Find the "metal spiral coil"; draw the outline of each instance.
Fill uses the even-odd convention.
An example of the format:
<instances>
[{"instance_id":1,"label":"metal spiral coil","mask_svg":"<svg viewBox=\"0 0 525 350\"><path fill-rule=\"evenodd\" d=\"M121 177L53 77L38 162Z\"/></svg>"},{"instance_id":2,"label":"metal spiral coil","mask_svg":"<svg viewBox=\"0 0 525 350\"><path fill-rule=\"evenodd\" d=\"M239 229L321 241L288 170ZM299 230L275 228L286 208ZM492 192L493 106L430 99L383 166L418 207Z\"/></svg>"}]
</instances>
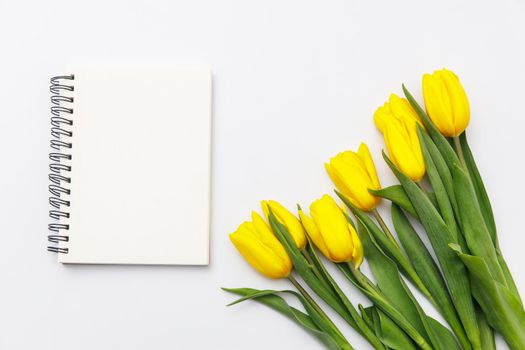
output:
<instances>
[{"instance_id":1,"label":"metal spiral coil","mask_svg":"<svg viewBox=\"0 0 525 350\"><path fill-rule=\"evenodd\" d=\"M55 244L47 247L47 251L68 254L68 248L60 247L56 245L60 242L69 242L69 236L65 231L69 231L69 224L61 223L60 220L70 218L66 208L70 206L69 196L71 192L66 186L72 181L69 175L72 166L68 164L72 157L70 151L72 147L71 137L74 135L71 129L73 122L70 116L74 113L71 105L74 101L74 97L63 95L74 91L74 86L71 85L75 75L64 75L54 77L50 79L51 84L50 88L51 96L51 138L50 145L53 150L49 155L50 162L49 185L49 190L50 194L49 201L51 208L49 215L54 221L47 226L50 232L48 236L48 241Z\"/></svg>"}]
</instances>

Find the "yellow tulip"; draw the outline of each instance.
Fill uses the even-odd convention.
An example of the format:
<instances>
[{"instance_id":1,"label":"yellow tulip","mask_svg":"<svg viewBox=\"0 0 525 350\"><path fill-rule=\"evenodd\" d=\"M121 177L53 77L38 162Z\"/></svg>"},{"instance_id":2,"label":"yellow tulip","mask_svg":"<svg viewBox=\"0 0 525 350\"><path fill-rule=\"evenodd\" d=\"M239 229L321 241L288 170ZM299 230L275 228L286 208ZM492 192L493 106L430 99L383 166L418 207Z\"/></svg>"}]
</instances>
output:
<instances>
[{"instance_id":1,"label":"yellow tulip","mask_svg":"<svg viewBox=\"0 0 525 350\"><path fill-rule=\"evenodd\" d=\"M283 206L279 203L273 200L263 201L262 200L261 205L266 217L268 217L269 211L269 207L277 219L281 224L285 226L288 231L293 239L298 249L302 250L306 245L306 234L303 227L300 222L295 215L294 215Z\"/></svg>"},{"instance_id":2,"label":"yellow tulip","mask_svg":"<svg viewBox=\"0 0 525 350\"><path fill-rule=\"evenodd\" d=\"M270 228L259 214L252 212L252 221L242 223L235 232L229 235L231 241L240 253L251 266L264 275L270 278L282 278L286 277L290 274L292 267L292 262L285 249L273 233Z\"/></svg>"},{"instance_id":3,"label":"yellow tulip","mask_svg":"<svg viewBox=\"0 0 525 350\"><path fill-rule=\"evenodd\" d=\"M399 97L395 94L391 94L388 102L378 108L374 115L374 122L378 129L382 132L389 156L397 167L406 175L415 181L419 181L425 174L425 166L419 138L417 132L417 124L423 125L420 119L407 100Z\"/></svg>"},{"instance_id":4,"label":"yellow tulip","mask_svg":"<svg viewBox=\"0 0 525 350\"><path fill-rule=\"evenodd\" d=\"M425 104L428 115L443 135L450 137L455 137L460 135L466 128L470 119L470 109L467 96L458 78L453 72L446 69L443 69L432 74L425 74L423 77L423 92Z\"/></svg>"},{"instance_id":5,"label":"yellow tulip","mask_svg":"<svg viewBox=\"0 0 525 350\"><path fill-rule=\"evenodd\" d=\"M309 237L319 250L330 260L337 263L353 261L357 269L363 260L363 248L360 240L354 228L347 220L341 209L330 196L325 195L321 198L313 202L310 207L310 213L311 217L309 217L300 210L299 215Z\"/></svg>"},{"instance_id":6,"label":"yellow tulip","mask_svg":"<svg viewBox=\"0 0 525 350\"><path fill-rule=\"evenodd\" d=\"M348 151L341 152L334 157L330 159L330 162L324 165L330 177L340 192L344 195L356 206L362 210L367 211L373 210L380 203L380 198L369 193L368 189L372 189L376 190L380 189L380 185L376 170L368 148L363 142L359 147L358 152Z\"/></svg>"}]
</instances>

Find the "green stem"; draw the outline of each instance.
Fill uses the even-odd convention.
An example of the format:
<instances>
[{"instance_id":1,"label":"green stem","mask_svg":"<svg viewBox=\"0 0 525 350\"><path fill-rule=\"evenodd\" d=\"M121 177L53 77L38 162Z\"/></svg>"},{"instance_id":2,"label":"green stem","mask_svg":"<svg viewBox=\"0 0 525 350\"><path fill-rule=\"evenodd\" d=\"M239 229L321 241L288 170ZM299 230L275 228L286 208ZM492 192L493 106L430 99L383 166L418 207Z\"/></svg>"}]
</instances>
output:
<instances>
[{"instance_id":1,"label":"green stem","mask_svg":"<svg viewBox=\"0 0 525 350\"><path fill-rule=\"evenodd\" d=\"M322 309L317 303L311 296L294 277L291 274L287 277L290 281L310 304L315 310L325 318L330 323L335 327L335 326L329 318Z\"/></svg>"},{"instance_id":2,"label":"green stem","mask_svg":"<svg viewBox=\"0 0 525 350\"><path fill-rule=\"evenodd\" d=\"M419 181L414 183L416 183L416 184L427 197L435 204L435 199L431 197L430 193L426 190L422 183L422 179Z\"/></svg>"},{"instance_id":3,"label":"green stem","mask_svg":"<svg viewBox=\"0 0 525 350\"><path fill-rule=\"evenodd\" d=\"M337 327L331 320L328 316L311 296L293 276L291 273L288 277L289 281L293 284L310 305L322 318L339 339L339 342L343 349L350 350L354 350L352 346L349 343L344 336Z\"/></svg>"},{"instance_id":4,"label":"green stem","mask_svg":"<svg viewBox=\"0 0 525 350\"><path fill-rule=\"evenodd\" d=\"M348 262L347 265L352 273L352 274L357 280L361 286L369 292L378 295L377 289L376 288L372 281L365 275L350 262Z\"/></svg>"},{"instance_id":5,"label":"green stem","mask_svg":"<svg viewBox=\"0 0 525 350\"><path fill-rule=\"evenodd\" d=\"M323 274L323 278L327 281L329 285L335 292L351 316L355 323L354 325L350 324L353 328L366 338L373 347L377 350L384 350L385 347L378 337L374 333L371 329L360 316L354 306L346 296L337 283L328 272L326 268L322 262L317 258L319 265L319 271ZM316 256L314 251L313 253L314 257Z\"/></svg>"},{"instance_id":6,"label":"green stem","mask_svg":"<svg viewBox=\"0 0 525 350\"><path fill-rule=\"evenodd\" d=\"M383 231L390 241L398 248L400 248L398 243L387 226L386 224L377 210L378 209L373 209L372 212L373 215L381 227Z\"/></svg>"},{"instance_id":7,"label":"green stem","mask_svg":"<svg viewBox=\"0 0 525 350\"><path fill-rule=\"evenodd\" d=\"M348 263L349 270L362 288L366 290L373 298L374 304L384 312L406 332L408 336L410 336L421 349L426 350L434 350L430 344L425 339L410 323L400 311L388 301L379 289L363 274L350 263Z\"/></svg>"},{"instance_id":8,"label":"green stem","mask_svg":"<svg viewBox=\"0 0 525 350\"><path fill-rule=\"evenodd\" d=\"M436 209L440 208L435 197L434 193L430 192L426 190L421 182L422 180L418 181L420 182L416 182L416 184L426 196L433 204Z\"/></svg>"},{"instance_id":9,"label":"green stem","mask_svg":"<svg viewBox=\"0 0 525 350\"><path fill-rule=\"evenodd\" d=\"M463 151L460 140L459 136L454 136L453 139L454 145L459 158L462 165L464 169L467 169L466 163Z\"/></svg>"},{"instance_id":10,"label":"green stem","mask_svg":"<svg viewBox=\"0 0 525 350\"><path fill-rule=\"evenodd\" d=\"M328 282L324 277L317 267L312 258L306 249L303 249L301 252L302 254L311 266L315 275L316 275L319 280Z\"/></svg>"}]
</instances>

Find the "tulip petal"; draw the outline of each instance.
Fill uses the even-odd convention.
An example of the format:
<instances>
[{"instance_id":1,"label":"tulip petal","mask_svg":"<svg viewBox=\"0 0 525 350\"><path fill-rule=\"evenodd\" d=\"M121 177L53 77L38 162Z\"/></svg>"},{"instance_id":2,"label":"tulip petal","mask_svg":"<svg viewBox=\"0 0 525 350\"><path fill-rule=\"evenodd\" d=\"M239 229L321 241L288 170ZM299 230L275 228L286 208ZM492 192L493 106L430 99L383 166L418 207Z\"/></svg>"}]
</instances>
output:
<instances>
[{"instance_id":1,"label":"tulip petal","mask_svg":"<svg viewBox=\"0 0 525 350\"><path fill-rule=\"evenodd\" d=\"M328 250L321 234L318 228L312 218L309 217L300 209L299 214L302 223L308 235L315 245L321 252L325 257L330 258L330 254Z\"/></svg>"},{"instance_id":2,"label":"tulip petal","mask_svg":"<svg viewBox=\"0 0 525 350\"><path fill-rule=\"evenodd\" d=\"M412 122L416 122L423 126L423 124L420 118L417 114L413 109L410 104L407 100L398 96L394 94L391 94L389 100L389 105L391 109L392 113L394 117L402 122L406 125L411 125Z\"/></svg>"},{"instance_id":3,"label":"tulip petal","mask_svg":"<svg viewBox=\"0 0 525 350\"><path fill-rule=\"evenodd\" d=\"M379 123L381 127L380 129L384 136L388 152L390 156L398 168L415 181L419 181L425 174L425 166L416 129L417 125L422 125L422 121L418 115L414 110L407 99L401 98L395 94L391 94L388 101L384 106L379 108L375 115L376 125Z\"/></svg>"},{"instance_id":4,"label":"tulip petal","mask_svg":"<svg viewBox=\"0 0 525 350\"><path fill-rule=\"evenodd\" d=\"M257 212L252 212L252 220L253 226L258 237L261 243L263 244L276 254L275 255L281 260L284 265L291 265L291 261L285 249L271 230L271 229L261 216Z\"/></svg>"},{"instance_id":5,"label":"tulip petal","mask_svg":"<svg viewBox=\"0 0 525 350\"><path fill-rule=\"evenodd\" d=\"M330 164L326 163L325 164L325 168L330 178L337 188L354 202L356 200L352 198L353 197L350 190L343 181L339 178Z\"/></svg>"},{"instance_id":6,"label":"tulip petal","mask_svg":"<svg viewBox=\"0 0 525 350\"><path fill-rule=\"evenodd\" d=\"M407 127L408 137L410 141L410 146L413 152L415 158L418 164L422 169L422 170L424 174L425 168L424 159L423 157L421 145L417 131L416 127L412 128Z\"/></svg>"},{"instance_id":7,"label":"tulip petal","mask_svg":"<svg viewBox=\"0 0 525 350\"><path fill-rule=\"evenodd\" d=\"M454 135L456 136L462 133L468 125L470 118L470 109L467 96L458 78L453 72L443 69L440 75L444 85L447 87L448 97L453 107L453 111Z\"/></svg>"},{"instance_id":8,"label":"tulip petal","mask_svg":"<svg viewBox=\"0 0 525 350\"><path fill-rule=\"evenodd\" d=\"M455 129L453 123L453 111L448 98L448 93L441 79L438 76L436 71L433 75L425 74L423 77L423 92L426 110L428 114L434 123L443 134L447 136L453 136Z\"/></svg>"},{"instance_id":9,"label":"tulip petal","mask_svg":"<svg viewBox=\"0 0 525 350\"><path fill-rule=\"evenodd\" d=\"M388 103L383 104L385 105L379 107L374 114L374 123L378 129L382 132L384 132L384 129L389 119L394 117L393 116L390 107Z\"/></svg>"},{"instance_id":10,"label":"tulip petal","mask_svg":"<svg viewBox=\"0 0 525 350\"><path fill-rule=\"evenodd\" d=\"M354 203L356 202L355 198L353 198L353 194L352 194L350 189L342 179L338 176L339 172L336 172L335 167L327 163L325 163L325 168L329 176L339 190L343 193ZM331 162L335 163L335 160Z\"/></svg>"},{"instance_id":11,"label":"tulip petal","mask_svg":"<svg viewBox=\"0 0 525 350\"><path fill-rule=\"evenodd\" d=\"M409 143L410 139L406 130L396 122L391 122L386 129L384 136L388 152L393 161L403 173L415 181L419 181L423 176L425 172L424 163L418 159Z\"/></svg>"},{"instance_id":12,"label":"tulip petal","mask_svg":"<svg viewBox=\"0 0 525 350\"><path fill-rule=\"evenodd\" d=\"M363 210L368 211L376 207L380 199L372 195L368 191L369 188L376 189L376 186L369 175L366 164L358 154L350 151L346 151L338 154L330 160L330 171L331 177L338 180L333 182L356 205ZM363 147L361 151L364 155Z\"/></svg>"},{"instance_id":13,"label":"tulip petal","mask_svg":"<svg viewBox=\"0 0 525 350\"><path fill-rule=\"evenodd\" d=\"M363 248L362 243L355 229L352 225L348 224L348 228L349 228L354 246L354 251L353 249L352 257L354 264L354 265L357 270L360 266L363 260L364 256L364 252Z\"/></svg>"},{"instance_id":14,"label":"tulip petal","mask_svg":"<svg viewBox=\"0 0 525 350\"><path fill-rule=\"evenodd\" d=\"M339 207L330 196L324 195L322 198L313 202L310 207L310 213L321 234L328 251L329 251L329 259L336 262L351 261L352 255L354 249L346 218Z\"/></svg>"},{"instance_id":15,"label":"tulip petal","mask_svg":"<svg viewBox=\"0 0 525 350\"><path fill-rule=\"evenodd\" d=\"M443 135L450 137L454 137L459 135L464 131L468 124L470 119L470 109L467 96L458 78L453 72L445 69L439 71L435 71L432 75L426 74L423 77L423 92L426 108L431 119Z\"/></svg>"},{"instance_id":16,"label":"tulip petal","mask_svg":"<svg viewBox=\"0 0 525 350\"><path fill-rule=\"evenodd\" d=\"M268 218L269 214L269 212L268 201L264 200L262 200L261 203L261 207L264 214L264 217Z\"/></svg>"},{"instance_id":17,"label":"tulip petal","mask_svg":"<svg viewBox=\"0 0 525 350\"><path fill-rule=\"evenodd\" d=\"M349 164L344 168L340 169L336 168L335 173L340 177L344 176L345 180L344 181L353 185L349 189L349 198L353 200L354 204L363 210L369 211L377 206L379 200L368 192L368 188L372 188L371 184L364 177L359 175L359 170L356 166Z\"/></svg>"},{"instance_id":18,"label":"tulip petal","mask_svg":"<svg viewBox=\"0 0 525 350\"><path fill-rule=\"evenodd\" d=\"M281 257L277 255L274 251L264 244L259 240L253 223L244 221L234 233L230 234L230 239L239 252L252 267L269 278L282 278L288 276L291 270L291 264L283 264Z\"/></svg>"},{"instance_id":19,"label":"tulip petal","mask_svg":"<svg viewBox=\"0 0 525 350\"><path fill-rule=\"evenodd\" d=\"M268 200L267 204L272 210L274 214L281 224L285 226L291 235L297 247L301 250L306 246L306 241L305 232L302 225L295 215L294 215L283 206L279 203L273 200Z\"/></svg>"},{"instance_id":20,"label":"tulip petal","mask_svg":"<svg viewBox=\"0 0 525 350\"><path fill-rule=\"evenodd\" d=\"M358 149L358 154L365 166L367 172L372 183L373 183L374 187L373 189L380 189L381 185L380 184L375 166L372 157L368 148L365 143L361 143Z\"/></svg>"}]
</instances>

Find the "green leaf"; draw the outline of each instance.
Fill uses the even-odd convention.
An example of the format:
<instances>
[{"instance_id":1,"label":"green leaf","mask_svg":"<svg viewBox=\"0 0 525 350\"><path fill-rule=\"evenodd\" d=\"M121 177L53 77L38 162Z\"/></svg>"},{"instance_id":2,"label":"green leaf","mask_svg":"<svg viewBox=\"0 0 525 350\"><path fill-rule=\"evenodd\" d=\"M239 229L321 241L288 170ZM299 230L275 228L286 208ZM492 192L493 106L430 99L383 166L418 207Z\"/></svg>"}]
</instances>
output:
<instances>
[{"instance_id":1,"label":"green leaf","mask_svg":"<svg viewBox=\"0 0 525 350\"><path fill-rule=\"evenodd\" d=\"M367 260L380 289L390 303L399 310L402 310L403 314L406 318L418 331L428 341L432 344L435 349L444 350L459 349L452 334L444 327L439 328L434 324L430 324L429 319L424 312L402 279L396 266L376 245L364 226L359 222L358 226L364 249ZM450 338L452 338L453 346L450 346Z\"/></svg>"},{"instance_id":2,"label":"green leaf","mask_svg":"<svg viewBox=\"0 0 525 350\"><path fill-rule=\"evenodd\" d=\"M408 337L404 331L382 311L374 307L375 314L378 322L380 337L383 342L390 348L394 350L416 350L417 348L414 344L412 340Z\"/></svg>"},{"instance_id":3,"label":"green leaf","mask_svg":"<svg viewBox=\"0 0 525 350\"><path fill-rule=\"evenodd\" d=\"M520 302L523 307L523 302L520 295L519 291L512 276L507 264L499 248L499 246L496 251L498 260L501 267L505 276L505 279L511 291Z\"/></svg>"},{"instance_id":4,"label":"green leaf","mask_svg":"<svg viewBox=\"0 0 525 350\"><path fill-rule=\"evenodd\" d=\"M505 279L509 287L516 297L523 304L522 300L517 287L499 247L498 237L491 203L472 153L467 141L466 133L464 132L460 137L460 141L467 169L474 188L479 206L486 225L496 249L498 260L505 276Z\"/></svg>"},{"instance_id":5,"label":"green leaf","mask_svg":"<svg viewBox=\"0 0 525 350\"><path fill-rule=\"evenodd\" d=\"M377 190L369 189L368 191L373 195L387 199L401 207L417 219L417 214L403 188L401 185L393 185L388 187Z\"/></svg>"},{"instance_id":6,"label":"green leaf","mask_svg":"<svg viewBox=\"0 0 525 350\"><path fill-rule=\"evenodd\" d=\"M488 267L485 261L479 257L462 253L459 246L454 244L449 247L457 253L469 271L472 282L472 286L473 294L483 311L490 326L502 334L510 348L514 350L518 350L525 349L525 312L520 302L507 287L492 278Z\"/></svg>"},{"instance_id":7,"label":"green leaf","mask_svg":"<svg viewBox=\"0 0 525 350\"><path fill-rule=\"evenodd\" d=\"M460 165L459 159L447 139L442 135L434 124L425 112L406 88L403 84L402 88L407 99L421 119L426 129L435 143L441 154L445 160L447 164L450 169L455 165Z\"/></svg>"},{"instance_id":8,"label":"green leaf","mask_svg":"<svg viewBox=\"0 0 525 350\"><path fill-rule=\"evenodd\" d=\"M428 343L429 339L418 308L415 304L415 299L410 297L411 294L401 278L396 265L392 260L383 253L373 240L368 229L365 226L362 221L358 220L358 226L359 236L362 242L365 256L375 278L379 289L384 297L392 307L401 312L403 316L401 322L411 324L409 325L418 332L416 337L408 333L418 343L423 342ZM407 331L406 325L400 324L398 325ZM395 315L388 314L395 317L397 322L401 320ZM388 313L390 310L383 310Z\"/></svg>"},{"instance_id":9,"label":"green leaf","mask_svg":"<svg viewBox=\"0 0 525 350\"><path fill-rule=\"evenodd\" d=\"M428 334L435 349L440 350L447 350L460 349L458 344L451 331L446 328L425 314L423 310L411 293L410 296L416 306L417 307L422 318L422 321ZM455 344L452 347L451 344ZM451 342L450 340L454 340Z\"/></svg>"},{"instance_id":10,"label":"green leaf","mask_svg":"<svg viewBox=\"0 0 525 350\"><path fill-rule=\"evenodd\" d=\"M472 153L467 141L466 133L464 132L460 137L460 142L464 157L466 166L471 180L474 187L478 203L482 212L482 217L484 218L486 226L496 247L498 246L497 231L493 212L489 197L486 190Z\"/></svg>"},{"instance_id":11,"label":"green leaf","mask_svg":"<svg viewBox=\"0 0 525 350\"><path fill-rule=\"evenodd\" d=\"M430 327L435 339L439 339L439 346L444 350L461 350L456 340L450 331L440 323L431 317L427 316L427 323Z\"/></svg>"},{"instance_id":12,"label":"green leaf","mask_svg":"<svg viewBox=\"0 0 525 350\"><path fill-rule=\"evenodd\" d=\"M359 315L356 309L326 269L324 265L318 256L309 239L306 248L306 253L311 259L319 272L328 283L340 300L352 318L353 322L352 327L364 337L376 349L381 350L385 348L382 343Z\"/></svg>"},{"instance_id":13,"label":"green leaf","mask_svg":"<svg viewBox=\"0 0 525 350\"><path fill-rule=\"evenodd\" d=\"M459 241L460 232L456 222L455 216L451 201L446 189L445 183L446 181L448 187L452 187L452 177L441 176L430 153L429 149L435 146L429 136L418 126L419 139L422 140L421 147L425 163L427 174L434 191L441 215L454 237L455 241ZM450 175L446 168L444 172ZM452 199L455 201L453 190L452 193L453 195ZM446 166L443 163L442 166ZM439 155L437 154L439 160Z\"/></svg>"},{"instance_id":14,"label":"green leaf","mask_svg":"<svg viewBox=\"0 0 525 350\"><path fill-rule=\"evenodd\" d=\"M387 314L401 329L403 329L408 336L413 339L416 344L422 349L427 350L431 350L432 348L423 337L410 323L405 317L404 314L391 304L379 290L363 275L359 271L352 268L347 264L337 264L337 267L342 271L346 278L364 294L379 308ZM354 274L360 274L359 278Z\"/></svg>"},{"instance_id":15,"label":"green leaf","mask_svg":"<svg viewBox=\"0 0 525 350\"><path fill-rule=\"evenodd\" d=\"M426 191L425 189L425 192L432 204L439 210L436 196L434 192L432 191Z\"/></svg>"},{"instance_id":16,"label":"green leaf","mask_svg":"<svg viewBox=\"0 0 525 350\"><path fill-rule=\"evenodd\" d=\"M468 248L465 239L460 229L460 221L461 217L458 206L454 189L452 174L443 157L430 137L418 125L418 130L420 137L423 141L422 146L427 167L427 172L433 187L435 187L435 191L439 193L439 198L436 197L437 206L444 220L454 237L465 252Z\"/></svg>"},{"instance_id":17,"label":"green leaf","mask_svg":"<svg viewBox=\"0 0 525 350\"><path fill-rule=\"evenodd\" d=\"M371 311L371 315L374 328L376 334L381 335L381 326L378 314L377 313L377 308L373 307Z\"/></svg>"},{"instance_id":18,"label":"green leaf","mask_svg":"<svg viewBox=\"0 0 525 350\"><path fill-rule=\"evenodd\" d=\"M311 318L309 315L289 305L283 298L278 295L280 292L269 290L262 291L249 288L235 288L237 289L221 288L224 290L244 297L229 305L246 300L253 299L277 311L286 316L312 334L320 340L328 349L341 350L341 346L335 341L333 337L319 328ZM297 296L299 295L292 291L286 291Z\"/></svg>"},{"instance_id":19,"label":"green leaf","mask_svg":"<svg viewBox=\"0 0 525 350\"><path fill-rule=\"evenodd\" d=\"M420 139L426 148L426 149L432 160L434 166L445 188L457 219L459 217L458 212L457 204L455 199L455 195L452 182L452 175L448 165L439 150L435 144L426 132L424 132L418 125L418 130L420 130Z\"/></svg>"},{"instance_id":20,"label":"green leaf","mask_svg":"<svg viewBox=\"0 0 525 350\"><path fill-rule=\"evenodd\" d=\"M499 264L494 246L484 220L475 195L474 190L469 177L460 167L455 166L453 170L454 187L458 204L460 208L462 230L470 252L475 256L481 257L485 260L493 278L504 285L506 285L506 281L502 270Z\"/></svg>"},{"instance_id":21,"label":"green leaf","mask_svg":"<svg viewBox=\"0 0 525 350\"><path fill-rule=\"evenodd\" d=\"M387 300L399 310L403 310L403 313L406 318L418 331L422 336L426 337L426 332L417 309L414 305L412 301L408 296L401 279L397 267L393 261L384 254L371 238L369 230L358 222L359 236L361 239L366 259L376 280L379 290L386 296Z\"/></svg>"},{"instance_id":22,"label":"green leaf","mask_svg":"<svg viewBox=\"0 0 525 350\"><path fill-rule=\"evenodd\" d=\"M426 296L431 299L432 297L430 293L410 263L408 259L403 253L397 244L393 243L377 225L373 221L367 214L356 207L342 194L336 190L335 192L345 204L354 214L367 228L381 248L398 266L405 276L410 279L419 290Z\"/></svg>"},{"instance_id":23,"label":"green leaf","mask_svg":"<svg viewBox=\"0 0 525 350\"><path fill-rule=\"evenodd\" d=\"M361 316L369 328L369 329L373 330L374 329L374 325L372 321L373 314L372 316L372 314L374 306L370 306L366 308L364 308L362 304L358 304L358 307L361 313ZM378 336L380 335L376 333L377 337Z\"/></svg>"},{"instance_id":24,"label":"green leaf","mask_svg":"<svg viewBox=\"0 0 525 350\"><path fill-rule=\"evenodd\" d=\"M448 247L448 243L456 243L452 234L436 209L420 188L409 178L397 169L383 151L383 157L401 183L416 210L438 259L456 309L469 339L474 349L480 349L480 336L471 294L469 279L465 266L462 265L457 255L452 252Z\"/></svg>"},{"instance_id":25,"label":"green leaf","mask_svg":"<svg viewBox=\"0 0 525 350\"><path fill-rule=\"evenodd\" d=\"M470 349L470 344L462 325L457 315L452 301L448 292L446 284L434 260L419 236L400 208L393 203L391 210L393 223L398 237L409 258L417 273L432 295L434 304L447 321L456 335L465 350Z\"/></svg>"},{"instance_id":26,"label":"green leaf","mask_svg":"<svg viewBox=\"0 0 525 350\"><path fill-rule=\"evenodd\" d=\"M412 341L402 329L385 314L376 307L372 306L365 308L359 303L359 309L363 318L370 328L375 330L376 334L386 346L386 349L399 350L416 350L417 348Z\"/></svg>"},{"instance_id":27,"label":"green leaf","mask_svg":"<svg viewBox=\"0 0 525 350\"><path fill-rule=\"evenodd\" d=\"M477 304L476 311L477 317L480 330L481 340L482 349L487 350L496 350L496 347L494 333L492 329L488 323L486 318L484 314Z\"/></svg>"}]
</instances>

